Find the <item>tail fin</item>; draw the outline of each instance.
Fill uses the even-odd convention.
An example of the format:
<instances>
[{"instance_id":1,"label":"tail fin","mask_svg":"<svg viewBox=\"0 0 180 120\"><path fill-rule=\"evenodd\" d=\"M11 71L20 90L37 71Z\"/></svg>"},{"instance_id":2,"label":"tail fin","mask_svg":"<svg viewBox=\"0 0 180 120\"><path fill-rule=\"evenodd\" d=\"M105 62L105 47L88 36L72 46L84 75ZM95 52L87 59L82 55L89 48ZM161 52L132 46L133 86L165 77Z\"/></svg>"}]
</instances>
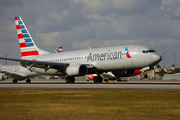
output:
<instances>
[{"instance_id":1,"label":"tail fin","mask_svg":"<svg viewBox=\"0 0 180 120\"><path fill-rule=\"evenodd\" d=\"M160 73L165 73L163 74L167 73L161 66L157 64L157 67Z\"/></svg>"},{"instance_id":2,"label":"tail fin","mask_svg":"<svg viewBox=\"0 0 180 120\"><path fill-rule=\"evenodd\" d=\"M57 47L54 52L55 53L57 53L62 52L62 48L64 47Z\"/></svg>"},{"instance_id":3,"label":"tail fin","mask_svg":"<svg viewBox=\"0 0 180 120\"><path fill-rule=\"evenodd\" d=\"M45 54L49 53L49 52L39 49L36 45L27 29L20 16L16 16L15 18L15 22L18 36L20 48L22 58L34 56Z\"/></svg>"}]
</instances>

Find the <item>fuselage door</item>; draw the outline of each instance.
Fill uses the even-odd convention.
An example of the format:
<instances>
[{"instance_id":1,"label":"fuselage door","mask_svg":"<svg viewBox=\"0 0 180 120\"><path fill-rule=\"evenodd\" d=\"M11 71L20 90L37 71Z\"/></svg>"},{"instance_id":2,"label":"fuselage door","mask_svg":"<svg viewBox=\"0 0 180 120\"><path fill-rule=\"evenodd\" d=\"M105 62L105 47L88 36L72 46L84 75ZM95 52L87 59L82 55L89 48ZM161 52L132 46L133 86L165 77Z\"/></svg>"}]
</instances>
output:
<instances>
[{"instance_id":1,"label":"fuselage door","mask_svg":"<svg viewBox=\"0 0 180 120\"><path fill-rule=\"evenodd\" d=\"M132 60L136 60L137 50L137 48L134 48L131 53L132 59Z\"/></svg>"}]
</instances>

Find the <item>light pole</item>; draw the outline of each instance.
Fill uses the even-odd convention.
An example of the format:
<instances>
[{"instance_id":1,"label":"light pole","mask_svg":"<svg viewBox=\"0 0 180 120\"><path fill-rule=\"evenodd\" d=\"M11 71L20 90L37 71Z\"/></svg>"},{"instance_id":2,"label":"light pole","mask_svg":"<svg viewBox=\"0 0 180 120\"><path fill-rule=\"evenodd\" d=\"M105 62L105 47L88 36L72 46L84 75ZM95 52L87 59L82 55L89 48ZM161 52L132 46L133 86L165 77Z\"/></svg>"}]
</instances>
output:
<instances>
[{"instance_id":1,"label":"light pole","mask_svg":"<svg viewBox=\"0 0 180 120\"><path fill-rule=\"evenodd\" d=\"M175 69L176 59L175 61L175 56L176 54L174 52L174 67Z\"/></svg>"},{"instance_id":2,"label":"light pole","mask_svg":"<svg viewBox=\"0 0 180 120\"><path fill-rule=\"evenodd\" d=\"M5 57L7 58L8 56L6 52ZM7 65L7 60L5 61L5 65Z\"/></svg>"},{"instance_id":3,"label":"light pole","mask_svg":"<svg viewBox=\"0 0 180 120\"><path fill-rule=\"evenodd\" d=\"M165 69L165 52L163 55L163 66Z\"/></svg>"}]
</instances>

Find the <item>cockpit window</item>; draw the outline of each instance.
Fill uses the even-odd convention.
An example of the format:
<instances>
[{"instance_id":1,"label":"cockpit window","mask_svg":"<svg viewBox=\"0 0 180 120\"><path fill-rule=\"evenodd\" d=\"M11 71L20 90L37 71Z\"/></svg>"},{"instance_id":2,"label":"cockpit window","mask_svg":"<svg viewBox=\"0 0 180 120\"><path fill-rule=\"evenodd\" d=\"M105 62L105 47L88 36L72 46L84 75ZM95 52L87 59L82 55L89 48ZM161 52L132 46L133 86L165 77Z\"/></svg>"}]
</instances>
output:
<instances>
[{"instance_id":1,"label":"cockpit window","mask_svg":"<svg viewBox=\"0 0 180 120\"><path fill-rule=\"evenodd\" d=\"M150 50L143 50L142 53L150 53L155 52L157 51L152 49Z\"/></svg>"},{"instance_id":2,"label":"cockpit window","mask_svg":"<svg viewBox=\"0 0 180 120\"><path fill-rule=\"evenodd\" d=\"M148 50L143 50L142 53L148 53Z\"/></svg>"},{"instance_id":3,"label":"cockpit window","mask_svg":"<svg viewBox=\"0 0 180 120\"><path fill-rule=\"evenodd\" d=\"M156 52L156 50L149 50L149 52Z\"/></svg>"}]
</instances>

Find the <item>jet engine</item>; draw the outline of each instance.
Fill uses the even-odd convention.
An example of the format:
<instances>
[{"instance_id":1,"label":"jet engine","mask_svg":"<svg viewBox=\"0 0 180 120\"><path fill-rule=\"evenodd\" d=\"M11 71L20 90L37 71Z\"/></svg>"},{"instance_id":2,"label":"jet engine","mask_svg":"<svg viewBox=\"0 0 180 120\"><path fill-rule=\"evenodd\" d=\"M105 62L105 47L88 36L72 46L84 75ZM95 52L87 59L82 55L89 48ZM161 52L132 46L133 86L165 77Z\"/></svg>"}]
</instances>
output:
<instances>
[{"instance_id":1,"label":"jet engine","mask_svg":"<svg viewBox=\"0 0 180 120\"><path fill-rule=\"evenodd\" d=\"M112 71L113 74L117 77L129 77L134 75L135 74L135 70L125 70L121 71Z\"/></svg>"},{"instance_id":2,"label":"jet engine","mask_svg":"<svg viewBox=\"0 0 180 120\"><path fill-rule=\"evenodd\" d=\"M72 64L74 65L69 65L66 69L66 71L67 75L72 76L79 76L86 75L88 71L87 67L85 65L79 64Z\"/></svg>"},{"instance_id":3,"label":"jet engine","mask_svg":"<svg viewBox=\"0 0 180 120\"><path fill-rule=\"evenodd\" d=\"M90 80L94 80L94 77L99 75L95 74L91 74L89 75L88 76L89 81Z\"/></svg>"}]
</instances>

